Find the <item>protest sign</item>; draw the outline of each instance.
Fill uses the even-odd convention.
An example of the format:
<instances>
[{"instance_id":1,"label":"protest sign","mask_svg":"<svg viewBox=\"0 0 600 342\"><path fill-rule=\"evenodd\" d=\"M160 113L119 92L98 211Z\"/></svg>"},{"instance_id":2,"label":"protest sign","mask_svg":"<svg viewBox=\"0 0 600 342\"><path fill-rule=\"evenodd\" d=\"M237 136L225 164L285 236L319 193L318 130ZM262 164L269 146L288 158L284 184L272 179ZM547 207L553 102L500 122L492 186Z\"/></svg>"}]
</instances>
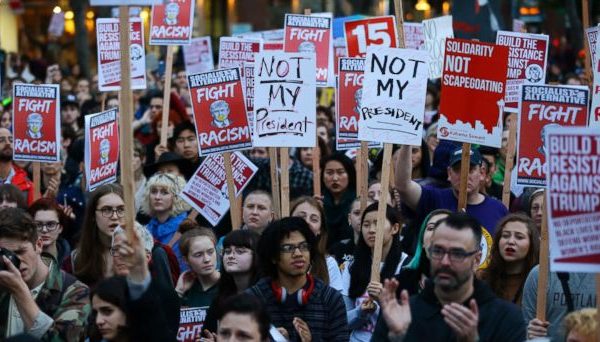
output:
<instances>
[{"instance_id":1,"label":"protest sign","mask_svg":"<svg viewBox=\"0 0 600 342\"><path fill-rule=\"evenodd\" d=\"M189 45L191 41L194 12L193 8L195 1L191 0L168 0L162 4L153 6L152 10L149 45Z\"/></svg>"},{"instance_id":2,"label":"protest sign","mask_svg":"<svg viewBox=\"0 0 600 342\"><path fill-rule=\"evenodd\" d=\"M589 117L589 126L598 129L600 128L600 61L598 57L600 56L600 44L598 44L598 32L600 31L600 27L596 26L593 31L591 27L588 32L587 30L590 49L590 51L593 51L591 60L593 77L592 90L592 99Z\"/></svg>"},{"instance_id":3,"label":"protest sign","mask_svg":"<svg viewBox=\"0 0 600 342\"><path fill-rule=\"evenodd\" d=\"M118 6L139 5L151 5L162 4L165 0L90 0L90 6Z\"/></svg>"},{"instance_id":4,"label":"protest sign","mask_svg":"<svg viewBox=\"0 0 600 342\"><path fill-rule=\"evenodd\" d=\"M344 31L347 49L347 57L365 57L367 52L367 47L372 46L390 47L393 48L398 47L398 38L396 28L396 21L394 16L383 16L364 19L348 21L344 22Z\"/></svg>"},{"instance_id":5,"label":"protest sign","mask_svg":"<svg viewBox=\"0 0 600 342\"><path fill-rule=\"evenodd\" d=\"M512 26L512 31L517 32L526 32L526 25L524 21L517 19L513 19Z\"/></svg>"},{"instance_id":6,"label":"protest sign","mask_svg":"<svg viewBox=\"0 0 600 342\"><path fill-rule=\"evenodd\" d=\"M452 16L444 16L433 19L422 20L425 38L425 49L428 53L429 57L429 79L441 78L444 59L445 45L446 38L453 38L454 36L452 22Z\"/></svg>"},{"instance_id":7,"label":"protest sign","mask_svg":"<svg viewBox=\"0 0 600 342\"><path fill-rule=\"evenodd\" d=\"M438 125L438 138L496 147L500 148L502 136L503 104L508 55L508 47L467 40L446 38L444 68L441 83L440 119ZM491 69L490 65L496 66Z\"/></svg>"},{"instance_id":8,"label":"protest sign","mask_svg":"<svg viewBox=\"0 0 600 342\"><path fill-rule=\"evenodd\" d=\"M235 67L242 68L245 62L253 63L255 60L255 54L262 50L262 42L263 41L230 37L220 37L219 56L219 68L231 68Z\"/></svg>"},{"instance_id":9,"label":"protest sign","mask_svg":"<svg viewBox=\"0 0 600 342\"><path fill-rule=\"evenodd\" d=\"M425 42L424 27L422 23L409 23L405 22L403 25L404 38L405 48L418 50L425 49Z\"/></svg>"},{"instance_id":10,"label":"protest sign","mask_svg":"<svg viewBox=\"0 0 600 342\"><path fill-rule=\"evenodd\" d=\"M64 16L66 15L62 11L58 13L53 13L50 22L48 29L48 33L53 36L57 37L61 37L62 36L64 32L65 20Z\"/></svg>"},{"instance_id":11,"label":"protest sign","mask_svg":"<svg viewBox=\"0 0 600 342\"><path fill-rule=\"evenodd\" d=\"M547 59L548 43L548 35L534 34L505 31L498 31L496 40L496 44L509 47L509 55L506 86L505 93L505 111L514 112L518 111L519 91L519 85L524 84L534 84L543 85L545 81Z\"/></svg>"},{"instance_id":12,"label":"protest sign","mask_svg":"<svg viewBox=\"0 0 600 342\"><path fill-rule=\"evenodd\" d=\"M263 52L257 55L254 70L254 92L255 96L254 105L254 123L253 138L254 146L271 147L314 147L316 132L316 84L314 75L316 71L315 57L314 53Z\"/></svg>"},{"instance_id":13,"label":"protest sign","mask_svg":"<svg viewBox=\"0 0 600 342\"><path fill-rule=\"evenodd\" d=\"M422 142L423 121L427 81L427 70L428 56L426 51L370 46L367 50L360 114L358 136L359 140L420 146Z\"/></svg>"},{"instance_id":14,"label":"protest sign","mask_svg":"<svg viewBox=\"0 0 600 342\"><path fill-rule=\"evenodd\" d=\"M522 85L519 106L519 119L517 161L517 184L540 187L546 187L546 165L544 142L543 138L546 130L553 126L587 126L588 88L581 86Z\"/></svg>"},{"instance_id":15,"label":"protest sign","mask_svg":"<svg viewBox=\"0 0 600 342\"><path fill-rule=\"evenodd\" d=\"M18 161L49 162L55 162L60 161L61 132L60 125L59 86L47 84L43 85L23 84L14 83L13 88L13 114L12 118L13 126L13 160Z\"/></svg>"},{"instance_id":16,"label":"protest sign","mask_svg":"<svg viewBox=\"0 0 600 342\"><path fill-rule=\"evenodd\" d=\"M214 64L210 37L206 36L206 37L193 38L190 45L183 45L183 53L186 73L190 75L192 74L206 72L214 69Z\"/></svg>"},{"instance_id":17,"label":"protest sign","mask_svg":"<svg viewBox=\"0 0 600 342\"><path fill-rule=\"evenodd\" d=\"M119 159L118 113L117 109L112 109L107 111L94 114L85 115L85 145L84 154L86 178L86 189L91 192L101 185L116 181L117 175L117 167Z\"/></svg>"},{"instance_id":18,"label":"protest sign","mask_svg":"<svg viewBox=\"0 0 600 342\"><path fill-rule=\"evenodd\" d=\"M551 127L545 131L545 146L548 163L547 184L548 184L547 199L549 232L550 268L552 272L600 272L600 134L597 129L581 127Z\"/></svg>"},{"instance_id":19,"label":"protest sign","mask_svg":"<svg viewBox=\"0 0 600 342\"><path fill-rule=\"evenodd\" d=\"M327 16L286 14L284 30L285 34L284 41L284 52L293 52L315 54L316 62L316 81L318 86L327 86L329 82L333 82L332 31L331 33L332 18Z\"/></svg>"},{"instance_id":20,"label":"protest sign","mask_svg":"<svg viewBox=\"0 0 600 342\"><path fill-rule=\"evenodd\" d=\"M120 91L121 72L120 61L121 55L119 34L120 28L119 19L107 18L98 18L96 24L98 67L98 86L101 91ZM129 18L130 40L129 49L130 53L131 75L131 89L146 89L146 76L143 24L141 18Z\"/></svg>"},{"instance_id":21,"label":"protest sign","mask_svg":"<svg viewBox=\"0 0 600 342\"><path fill-rule=\"evenodd\" d=\"M284 47L284 29L274 29L276 30L271 30L252 32L248 32L240 34L234 35L234 37L255 40L262 40L263 43L262 48L264 50L270 50L283 51Z\"/></svg>"},{"instance_id":22,"label":"protest sign","mask_svg":"<svg viewBox=\"0 0 600 342\"><path fill-rule=\"evenodd\" d=\"M245 99L240 69L235 68L217 70L199 74L189 75L188 80L198 140L198 145L201 157L210 154L250 148L252 144L247 119Z\"/></svg>"},{"instance_id":23,"label":"protest sign","mask_svg":"<svg viewBox=\"0 0 600 342\"><path fill-rule=\"evenodd\" d=\"M589 54L591 57L591 63L594 74L600 72L600 65L598 62L598 55L597 48L598 34L600 30L600 26L594 26L586 29L585 31L588 43Z\"/></svg>"},{"instance_id":24,"label":"protest sign","mask_svg":"<svg viewBox=\"0 0 600 342\"><path fill-rule=\"evenodd\" d=\"M195 307L181 307L179 325L177 335L177 342L194 342L200 340L202 335L202 331L206 318L207 312L210 306L206 304L205 306Z\"/></svg>"},{"instance_id":25,"label":"protest sign","mask_svg":"<svg viewBox=\"0 0 600 342\"><path fill-rule=\"evenodd\" d=\"M242 71L242 77L244 85L246 98L246 108L248 115L249 126L253 128L253 121L254 113L253 115L254 107L254 63L244 63Z\"/></svg>"},{"instance_id":26,"label":"protest sign","mask_svg":"<svg viewBox=\"0 0 600 342\"><path fill-rule=\"evenodd\" d=\"M181 197L212 224L213 226L217 225L229 209L230 203L228 196L225 168L222 154L213 154L206 158L186 185L180 194ZM231 154L233 174L236 192L237 197L246 186L257 171L257 167L253 164L241 153L237 152Z\"/></svg>"}]
</instances>

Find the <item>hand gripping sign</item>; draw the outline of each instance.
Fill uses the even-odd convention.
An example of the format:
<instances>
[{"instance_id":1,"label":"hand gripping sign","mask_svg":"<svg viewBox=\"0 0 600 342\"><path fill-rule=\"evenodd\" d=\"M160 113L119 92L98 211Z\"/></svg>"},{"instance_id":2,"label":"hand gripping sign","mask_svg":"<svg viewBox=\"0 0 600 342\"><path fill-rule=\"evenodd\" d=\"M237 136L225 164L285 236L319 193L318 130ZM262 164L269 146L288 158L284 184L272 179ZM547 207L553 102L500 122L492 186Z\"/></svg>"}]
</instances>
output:
<instances>
[{"instance_id":1,"label":"hand gripping sign","mask_svg":"<svg viewBox=\"0 0 600 342\"><path fill-rule=\"evenodd\" d=\"M101 185L114 182L116 181L117 173L117 167L119 159L118 113L116 108L107 111L85 116L85 149L84 155L85 161L86 183L88 191L92 191Z\"/></svg>"},{"instance_id":2,"label":"hand gripping sign","mask_svg":"<svg viewBox=\"0 0 600 342\"><path fill-rule=\"evenodd\" d=\"M58 85L13 84L13 100L13 160L22 161L51 162L56 162L60 160L60 120L59 89Z\"/></svg>"},{"instance_id":3,"label":"hand gripping sign","mask_svg":"<svg viewBox=\"0 0 600 342\"><path fill-rule=\"evenodd\" d=\"M188 76L188 81L193 108L194 118L198 139L200 155L205 156L209 154L252 148L252 142L247 119L245 97L239 68L230 69L222 69Z\"/></svg>"},{"instance_id":4,"label":"hand gripping sign","mask_svg":"<svg viewBox=\"0 0 600 342\"><path fill-rule=\"evenodd\" d=\"M365 57L366 55L368 46L398 47L398 39L396 29L396 22L394 16L383 16L364 19L352 20L344 22L344 32L346 43L348 57Z\"/></svg>"},{"instance_id":5,"label":"hand gripping sign","mask_svg":"<svg viewBox=\"0 0 600 342\"><path fill-rule=\"evenodd\" d=\"M152 13L150 31L150 45L190 45L192 34L193 17L194 13L193 8L194 0L169 0L162 4L152 6Z\"/></svg>"}]
</instances>

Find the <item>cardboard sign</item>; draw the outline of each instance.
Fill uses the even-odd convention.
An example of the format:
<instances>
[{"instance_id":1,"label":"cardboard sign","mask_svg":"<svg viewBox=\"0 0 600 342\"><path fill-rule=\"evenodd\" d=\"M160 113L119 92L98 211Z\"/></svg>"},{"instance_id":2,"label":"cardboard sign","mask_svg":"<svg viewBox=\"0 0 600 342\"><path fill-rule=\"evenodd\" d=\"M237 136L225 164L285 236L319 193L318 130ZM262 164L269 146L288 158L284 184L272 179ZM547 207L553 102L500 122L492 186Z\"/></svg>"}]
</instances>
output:
<instances>
[{"instance_id":1,"label":"cardboard sign","mask_svg":"<svg viewBox=\"0 0 600 342\"><path fill-rule=\"evenodd\" d=\"M598 62L598 55L597 48L598 34L600 30L600 26L594 26L586 29L585 31L588 42L589 53L591 57L591 63L592 69L595 75L600 72L600 65Z\"/></svg>"},{"instance_id":2,"label":"cardboard sign","mask_svg":"<svg viewBox=\"0 0 600 342\"><path fill-rule=\"evenodd\" d=\"M548 44L548 35L521 33L506 31L498 31L496 40L496 44L510 47L509 56L505 97L505 111L512 112L517 112L518 108L519 94L519 85L526 84L534 84L541 85L545 84Z\"/></svg>"},{"instance_id":3,"label":"cardboard sign","mask_svg":"<svg viewBox=\"0 0 600 342\"><path fill-rule=\"evenodd\" d=\"M427 67L429 59L426 51L371 46L367 48L361 107L358 137L360 141L372 141L388 143L415 145L420 146L422 142L424 111L427 82Z\"/></svg>"},{"instance_id":4,"label":"cardboard sign","mask_svg":"<svg viewBox=\"0 0 600 342\"><path fill-rule=\"evenodd\" d=\"M218 153L250 148L252 144L247 120L246 107L241 75L239 68L221 69L200 74L188 75L188 82L198 140L198 145L201 157L214 153Z\"/></svg>"},{"instance_id":5,"label":"cardboard sign","mask_svg":"<svg viewBox=\"0 0 600 342\"><path fill-rule=\"evenodd\" d=\"M316 81L318 86L327 86L328 82L333 82L332 31L331 33L332 18L325 16L310 16L304 15L286 14L284 30L285 34L284 45L284 51L292 53L307 53L316 55Z\"/></svg>"},{"instance_id":6,"label":"cardboard sign","mask_svg":"<svg viewBox=\"0 0 600 342\"><path fill-rule=\"evenodd\" d=\"M214 69L214 64L210 37L206 36L192 39L190 45L183 45L183 53L185 64L185 69L187 74L192 74L206 72Z\"/></svg>"},{"instance_id":7,"label":"cardboard sign","mask_svg":"<svg viewBox=\"0 0 600 342\"><path fill-rule=\"evenodd\" d=\"M114 182L116 181L117 175L119 156L118 113L118 109L113 109L100 113L85 115L85 147L84 151L86 179L86 183L88 191L92 191L101 185Z\"/></svg>"},{"instance_id":8,"label":"cardboard sign","mask_svg":"<svg viewBox=\"0 0 600 342\"><path fill-rule=\"evenodd\" d=\"M446 38L453 38L454 36L452 21L452 16L445 16L427 20L422 20L425 38L425 49L428 53L429 57L429 79L436 79L441 77L442 73L444 59L445 45Z\"/></svg>"},{"instance_id":9,"label":"cardboard sign","mask_svg":"<svg viewBox=\"0 0 600 342\"><path fill-rule=\"evenodd\" d=\"M189 45L191 42L193 26L193 20L194 12L193 7L195 2L192 0L169 0L162 4L153 6L152 10L149 45Z\"/></svg>"},{"instance_id":10,"label":"cardboard sign","mask_svg":"<svg viewBox=\"0 0 600 342\"><path fill-rule=\"evenodd\" d=\"M121 73L120 66L120 41L119 34L120 28L119 19L111 18L98 18L96 24L98 66L98 86L100 91L120 91L120 85ZM131 89L146 89L146 77L145 54L143 31L143 24L141 18L132 17L130 20L130 49L131 71Z\"/></svg>"},{"instance_id":11,"label":"cardboard sign","mask_svg":"<svg viewBox=\"0 0 600 342\"><path fill-rule=\"evenodd\" d=\"M202 339L202 331L206 318L207 312L210 306L203 306L201 307L182 307L180 310L180 315L179 326L177 336L177 342L194 342Z\"/></svg>"},{"instance_id":12,"label":"cardboard sign","mask_svg":"<svg viewBox=\"0 0 600 342\"><path fill-rule=\"evenodd\" d=\"M598 57L600 56L600 44L598 44L598 32L600 32L600 27L596 26L585 31L587 35L591 53L593 78L592 91L592 100L589 117L589 126L600 130L600 61Z\"/></svg>"},{"instance_id":13,"label":"cardboard sign","mask_svg":"<svg viewBox=\"0 0 600 342\"><path fill-rule=\"evenodd\" d=\"M219 68L232 68L234 67L241 68L245 62L253 63L255 60L255 54L260 52L262 49L262 42L258 40L245 39L229 37L220 37L219 56Z\"/></svg>"},{"instance_id":14,"label":"cardboard sign","mask_svg":"<svg viewBox=\"0 0 600 342\"><path fill-rule=\"evenodd\" d=\"M600 272L600 164L597 159L600 154L600 134L597 129L579 127L575 128L553 127L548 129L545 136L548 165L547 184L548 222L550 261L550 269L554 272Z\"/></svg>"},{"instance_id":15,"label":"cardboard sign","mask_svg":"<svg viewBox=\"0 0 600 342\"><path fill-rule=\"evenodd\" d=\"M403 22L404 40L405 48L410 49L420 50L425 49L425 42L424 27L422 23L413 23L405 22L404 24Z\"/></svg>"},{"instance_id":16,"label":"cardboard sign","mask_svg":"<svg viewBox=\"0 0 600 342\"><path fill-rule=\"evenodd\" d=\"M396 29L396 22L394 16L384 16L380 17L375 17L366 19L354 20L344 22L344 31L347 49L347 57L365 57L369 46L373 46L390 47L394 48L398 46L398 41Z\"/></svg>"},{"instance_id":17,"label":"cardboard sign","mask_svg":"<svg viewBox=\"0 0 600 342\"><path fill-rule=\"evenodd\" d=\"M151 5L162 4L164 0L90 0L90 6L116 6L139 5L146 5L150 6Z\"/></svg>"},{"instance_id":18,"label":"cardboard sign","mask_svg":"<svg viewBox=\"0 0 600 342\"><path fill-rule=\"evenodd\" d=\"M13 88L13 114L12 118L13 126L13 160L18 161L51 162L60 161L60 152L61 142L59 89L59 85L39 85L14 83Z\"/></svg>"},{"instance_id":19,"label":"cardboard sign","mask_svg":"<svg viewBox=\"0 0 600 342\"><path fill-rule=\"evenodd\" d=\"M316 63L314 53L263 52L257 55L254 71L254 90L255 94L254 107L254 121L253 138L254 146L269 147L314 147L316 132L316 85L315 81Z\"/></svg>"},{"instance_id":20,"label":"cardboard sign","mask_svg":"<svg viewBox=\"0 0 600 342\"><path fill-rule=\"evenodd\" d=\"M230 203L228 196L226 177L222 154L214 154L207 157L202 163L193 176L188 182L180 194L181 197L204 217L214 226L218 224L229 209ZM236 196L238 196L247 185L257 171L257 167L239 152L231 153L233 177L236 188Z\"/></svg>"},{"instance_id":21,"label":"cardboard sign","mask_svg":"<svg viewBox=\"0 0 600 342\"><path fill-rule=\"evenodd\" d=\"M541 187L546 187L546 165L544 142L543 137L547 129L553 126L587 126L588 100L589 92L587 87L579 86L522 85L521 90L521 100L519 104L519 117L517 159L517 184Z\"/></svg>"},{"instance_id":22,"label":"cardboard sign","mask_svg":"<svg viewBox=\"0 0 600 342\"><path fill-rule=\"evenodd\" d=\"M441 91L440 116L437 135L439 139L443 139L497 147L501 147L503 120L503 102L505 86L508 55L508 47L487 43L458 39L446 39L444 70L441 82Z\"/></svg>"}]
</instances>

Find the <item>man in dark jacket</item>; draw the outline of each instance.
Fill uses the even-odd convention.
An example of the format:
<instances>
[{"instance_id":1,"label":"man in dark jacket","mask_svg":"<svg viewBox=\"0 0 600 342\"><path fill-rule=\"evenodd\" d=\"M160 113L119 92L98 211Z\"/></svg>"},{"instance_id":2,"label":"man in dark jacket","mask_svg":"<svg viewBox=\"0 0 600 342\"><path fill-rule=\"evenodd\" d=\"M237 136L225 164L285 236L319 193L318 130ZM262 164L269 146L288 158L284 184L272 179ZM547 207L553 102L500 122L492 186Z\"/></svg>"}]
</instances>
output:
<instances>
[{"instance_id":1,"label":"man in dark jacket","mask_svg":"<svg viewBox=\"0 0 600 342\"><path fill-rule=\"evenodd\" d=\"M388 329L379 326L373 336L373 342L388 339L392 341L463 341L467 342L484 341L525 341L526 330L521 311L513 304L497 298L485 284L475 279L474 274L478 267L482 253L479 246L481 235L481 227L475 219L464 213L454 213L437 223L430 246L428 255L431 260L431 279L421 293L409 299L407 291L402 291L399 302L395 294L399 283L395 280L386 280L381 300L382 312ZM384 322L380 320L378 326Z\"/></svg>"}]
</instances>

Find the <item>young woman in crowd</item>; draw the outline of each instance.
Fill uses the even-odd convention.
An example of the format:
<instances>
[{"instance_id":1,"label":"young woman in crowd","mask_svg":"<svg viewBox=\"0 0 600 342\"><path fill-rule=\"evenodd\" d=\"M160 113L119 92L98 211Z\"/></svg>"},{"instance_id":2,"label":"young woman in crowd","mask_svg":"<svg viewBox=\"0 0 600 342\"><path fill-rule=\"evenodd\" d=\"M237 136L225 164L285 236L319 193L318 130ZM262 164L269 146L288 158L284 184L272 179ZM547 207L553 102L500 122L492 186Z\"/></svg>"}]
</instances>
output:
<instances>
[{"instance_id":1,"label":"young woman in crowd","mask_svg":"<svg viewBox=\"0 0 600 342\"><path fill-rule=\"evenodd\" d=\"M198 318L184 324L189 327L191 322L196 328L199 337L200 330L203 326L208 309L218 292L218 284L220 277L220 273L217 269L217 260L216 237L212 231L206 228L202 228L192 221L186 219L180 228L182 235L180 241L180 250L187 265L189 265L189 270L182 273L177 283L176 290L181 299L180 301L182 310L193 314L189 315Z\"/></svg>"},{"instance_id":2,"label":"young woman in crowd","mask_svg":"<svg viewBox=\"0 0 600 342\"><path fill-rule=\"evenodd\" d=\"M327 246L328 248L335 242L345 239L352 238L352 232L348 225L347 216L350 211L350 207L356 196L356 174L354 166L351 160L343 154L337 153L323 159L322 167L321 180L323 184L323 205L325 210L329 231L329 240Z\"/></svg>"},{"instance_id":3,"label":"young woman in crowd","mask_svg":"<svg viewBox=\"0 0 600 342\"><path fill-rule=\"evenodd\" d=\"M323 207L318 200L312 197L302 196L293 202L291 208L291 216L300 217L306 221L317 238L318 244L317 249L318 253L312 266L311 273L322 280L331 287L339 291L342 289L341 276L337 262L332 256L326 255L327 251L328 230Z\"/></svg>"},{"instance_id":4,"label":"young woman in crowd","mask_svg":"<svg viewBox=\"0 0 600 342\"><path fill-rule=\"evenodd\" d=\"M50 254L55 258L59 266L62 264L66 257L68 257L71 251L70 245L62 236L63 229L68 228L68 219L64 213L52 198L41 198L36 201L28 208L28 212L33 219L37 227L39 236L43 242L43 252Z\"/></svg>"},{"instance_id":5,"label":"young woman in crowd","mask_svg":"<svg viewBox=\"0 0 600 342\"><path fill-rule=\"evenodd\" d=\"M350 212L348 215L348 224L352 227L353 233L353 238L341 240L333 245L330 249L331 254L334 256L340 268L345 263L349 263L353 260L355 247L361 234L361 204L360 198L356 198L352 203ZM367 202L367 206L373 202L368 199Z\"/></svg>"},{"instance_id":6,"label":"young woman in crowd","mask_svg":"<svg viewBox=\"0 0 600 342\"><path fill-rule=\"evenodd\" d=\"M544 189L536 189L531 195L529 199L529 215L534 221L538 231L542 231L541 230L543 211L543 207Z\"/></svg>"},{"instance_id":7,"label":"young woman in crowd","mask_svg":"<svg viewBox=\"0 0 600 342\"><path fill-rule=\"evenodd\" d=\"M10 184L0 184L0 208L6 208L6 207L26 209L27 207L27 201L26 197L22 191L14 185Z\"/></svg>"},{"instance_id":8,"label":"young woman in crowd","mask_svg":"<svg viewBox=\"0 0 600 342\"><path fill-rule=\"evenodd\" d=\"M533 220L522 214L508 214L498 224L492 247L490 263L486 269L480 272L480 278L487 282L497 296L517 304L521 303L523 286L530 270L538 263L540 243L540 235Z\"/></svg>"},{"instance_id":9,"label":"young woman in crowd","mask_svg":"<svg viewBox=\"0 0 600 342\"><path fill-rule=\"evenodd\" d=\"M94 190L88 200L81 231L81 235L76 249L72 251L70 256L66 258L63 264L63 269L74 275L81 281L92 288L101 280L112 275L113 270L111 257L110 253L112 234L116 228L124 223L125 211L125 206L122 187L118 184L113 183L100 186Z\"/></svg>"},{"instance_id":10,"label":"young woman in crowd","mask_svg":"<svg viewBox=\"0 0 600 342\"><path fill-rule=\"evenodd\" d=\"M184 261L180 249L180 239L181 235L177 233L180 224L187 217L187 212L190 208L188 204L178 195L185 186L185 181L183 177L173 175L169 173L157 173L148 180L142 204L141 211L152 218L146 226L156 240L172 248L178 258L180 267L182 271L187 269L187 265Z\"/></svg>"},{"instance_id":11,"label":"young woman in crowd","mask_svg":"<svg viewBox=\"0 0 600 342\"><path fill-rule=\"evenodd\" d=\"M352 332L350 337L350 341L370 341L380 311L377 302L383 288L381 281L370 281L370 271L377 227L377 220L378 202L374 202L366 208L361 221L361 233L355 251L353 262L344 267L342 278L344 287L342 291L347 310L349 328ZM408 259L408 255L402 252L399 237L399 233L402 222L399 212L387 204L382 253L382 263L380 279L385 279L393 277L398 274Z\"/></svg>"},{"instance_id":12,"label":"young woman in crowd","mask_svg":"<svg viewBox=\"0 0 600 342\"><path fill-rule=\"evenodd\" d=\"M217 285L218 292L209 309L203 330L207 330L213 332L217 332L217 317L222 315L223 304L231 297L242 292L255 284L259 277L258 258L256 254L256 250L258 242L260 236L256 232L249 230L234 230L225 236L223 243L222 258L221 275Z\"/></svg>"},{"instance_id":13,"label":"young woman in crowd","mask_svg":"<svg viewBox=\"0 0 600 342\"><path fill-rule=\"evenodd\" d=\"M313 148L309 147L301 147L296 149L295 158L297 160L306 168L312 171L313 169ZM320 152L321 159L326 157L331 154L329 147L323 139L319 138L318 140Z\"/></svg>"}]
</instances>

